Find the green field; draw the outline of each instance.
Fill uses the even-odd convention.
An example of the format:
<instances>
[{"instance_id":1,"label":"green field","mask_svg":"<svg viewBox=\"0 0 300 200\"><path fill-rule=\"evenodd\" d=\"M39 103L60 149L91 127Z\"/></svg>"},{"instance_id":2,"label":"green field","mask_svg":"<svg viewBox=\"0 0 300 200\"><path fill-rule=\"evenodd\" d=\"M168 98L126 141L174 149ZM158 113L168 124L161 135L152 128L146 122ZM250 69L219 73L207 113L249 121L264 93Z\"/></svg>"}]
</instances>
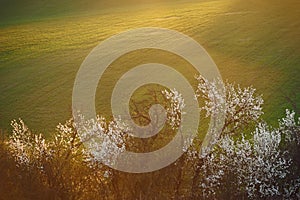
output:
<instances>
[{"instance_id":1,"label":"green field","mask_svg":"<svg viewBox=\"0 0 300 200\"><path fill-rule=\"evenodd\" d=\"M72 89L76 73L84 59L95 46L110 36L129 29L144 27L159 27L173 29L190 36L200 43L207 50L218 66L223 78L240 84L244 86L252 85L257 88L259 93L263 94L265 101L264 109L266 113L263 118L272 123L276 122L278 117L284 116L284 108L292 108L300 111L300 0L246 0L234 0L156 1L125 1L121 4L117 1L106 3L102 1L68 1L32 1L6 1L1 2L0 42L0 129L7 130L12 119L21 117L33 130L47 133L53 130L55 126L71 117L71 105ZM134 52L120 59L110 67L101 83L108 91L101 90L101 95L97 95L98 109L99 113L109 113L110 108L106 103L110 101L110 94L109 89L113 88L114 83L127 69L141 63L159 61L163 62L181 70L185 69L185 73L190 77L194 76L193 70L179 58L164 52L153 53L148 57L145 52Z\"/></svg>"}]
</instances>

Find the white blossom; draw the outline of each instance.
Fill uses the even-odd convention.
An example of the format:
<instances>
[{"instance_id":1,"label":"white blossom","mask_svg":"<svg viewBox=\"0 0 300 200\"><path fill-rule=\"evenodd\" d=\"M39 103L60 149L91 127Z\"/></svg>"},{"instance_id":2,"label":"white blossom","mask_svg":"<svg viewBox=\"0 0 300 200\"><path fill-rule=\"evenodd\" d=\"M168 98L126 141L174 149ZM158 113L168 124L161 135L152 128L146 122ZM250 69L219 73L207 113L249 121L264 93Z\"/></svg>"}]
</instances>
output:
<instances>
[{"instance_id":1,"label":"white blossom","mask_svg":"<svg viewBox=\"0 0 300 200\"><path fill-rule=\"evenodd\" d=\"M184 100L181 94L175 89L171 89L170 92L167 90L162 91L163 95L165 96L167 100L170 100L170 106L171 107L167 108L167 118L168 122L172 128L173 129L179 128L181 125L181 118L183 114L185 114L183 110L185 106Z\"/></svg>"},{"instance_id":2,"label":"white blossom","mask_svg":"<svg viewBox=\"0 0 300 200\"><path fill-rule=\"evenodd\" d=\"M294 142L298 145L300 145L300 119L299 117L297 122L295 119L295 112L290 110L286 109L286 117L285 117L280 120L279 121L279 129L285 136L286 141L289 142Z\"/></svg>"},{"instance_id":3,"label":"white blossom","mask_svg":"<svg viewBox=\"0 0 300 200\"><path fill-rule=\"evenodd\" d=\"M121 122L121 120L117 118L114 120L107 123L103 117L97 116L96 120L94 119L88 120L86 121L82 118L81 122L76 125L79 132L81 140L84 142L88 156L87 155L87 160L93 162L99 162L105 164L114 165L118 157L121 153L125 151L126 147L125 143L126 135L130 130L125 123Z\"/></svg>"},{"instance_id":4,"label":"white blossom","mask_svg":"<svg viewBox=\"0 0 300 200\"><path fill-rule=\"evenodd\" d=\"M299 192L299 177L297 177L288 184L283 185L280 183L288 181L287 176L290 172L292 161L284 156L287 152L281 151L280 146L282 139L281 134L279 130L270 128L264 123L259 123L255 131L251 135L251 139L246 139L246 134L242 135L241 139L236 140L231 136L228 135L221 137L212 153L204 157L204 163L201 168L201 172L203 175L202 181L199 185L203 192L203 197L213 197L216 195L216 191L221 191L221 187L228 176L235 177L231 184L236 185L236 194L246 192L249 199L268 198L280 196L287 199L292 198L289 195Z\"/></svg>"},{"instance_id":5,"label":"white blossom","mask_svg":"<svg viewBox=\"0 0 300 200\"><path fill-rule=\"evenodd\" d=\"M205 105L201 108L206 112L206 117L210 116L214 116L220 113L225 112L225 121L223 129L222 134L230 133L234 133L238 129L243 128L251 122L256 122L263 113L262 109L263 101L262 96L255 95L256 89L251 86L242 89L239 85L235 85L227 82L223 88L219 86L222 85L222 81L220 80L209 81L201 76L195 77L198 81L198 86L196 94L196 98L203 97Z\"/></svg>"},{"instance_id":6,"label":"white blossom","mask_svg":"<svg viewBox=\"0 0 300 200\"><path fill-rule=\"evenodd\" d=\"M35 134L30 131L23 121L20 118L18 123L15 119L11 123L12 128L13 126L13 131L9 141L9 149L16 161L18 166L24 165L28 167L35 166L39 168L42 168L41 164L41 160L45 157L46 157L48 146L45 141L44 137L40 134Z\"/></svg>"}]
</instances>

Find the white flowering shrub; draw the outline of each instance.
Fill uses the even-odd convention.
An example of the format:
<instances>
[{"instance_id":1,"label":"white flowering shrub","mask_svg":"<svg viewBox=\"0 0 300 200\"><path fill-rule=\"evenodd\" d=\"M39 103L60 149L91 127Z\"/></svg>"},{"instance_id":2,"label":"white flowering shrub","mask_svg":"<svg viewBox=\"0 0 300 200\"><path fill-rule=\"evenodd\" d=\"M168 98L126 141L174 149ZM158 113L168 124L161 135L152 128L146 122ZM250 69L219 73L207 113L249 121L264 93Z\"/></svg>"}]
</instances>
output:
<instances>
[{"instance_id":1,"label":"white flowering shrub","mask_svg":"<svg viewBox=\"0 0 300 200\"><path fill-rule=\"evenodd\" d=\"M252 122L256 122L263 113L262 108L263 102L262 95L255 95L256 89L251 86L250 87L242 88L238 85L237 86L233 84L226 82L223 89L217 86L222 84L221 80L209 81L201 76L197 76L198 83L198 87L196 97L200 97L204 98L205 104L202 109L206 112L206 117L215 115L221 112L220 109L225 113L225 122L222 130L222 134L231 134L236 133L239 129L244 128Z\"/></svg>"},{"instance_id":2,"label":"white flowering shrub","mask_svg":"<svg viewBox=\"0 0 300 200\"><path fill-rule=\"evenodd\" d=\"M30 131L22 120L18 121L12 121L13 132L7 143L9 152L14 159L19 170L17 179L21 184L27 186L19 186L24 190L23 195L36 199L41 199L48 195L50 199L89 199L95 197L105 199L106 192L111 176L110 169L102 165L93 163L88 159L91 154L87 154L79 135L76 130L74 120L69 120L64 124L59 124L56 132L50 141L46 141L41 134L35 134ZM107 129L114 131L110 128L114 126L112 122Z\"/></svg>"},{"instance_id":3,"label":"white flowering shrub","mask_svg":"<svg viewBox=\"0 0 300 200\"><path fill-rule=\"evenodd\" d=\"M221 104L224 104L226 99L225 93L224 90L226 89L219 86L222 85L222 81L218 79L219 80L209 81L200 75L195 78L198 82L198 84L197 89L195 97L197 98L201 97L204 98L204 105L201 109L205 111L206 111L206 117L210 116L214 116L216 114L221 112L224 108Z\"/></svg>"},{"instance_id":4,"label":"white flowering shrub","mask_svg":"<svg viewBox=\"0 0 300 200\"><path fill-rule=\"evenodd\" d=\"M286 112L286 117L279 120L279 131L285 136L285 140L290 143L294 143L296 145L300 145L300 116L296 122L295 116L295 112L287 109Z\"/></svg>"},{"instance_id":5,"label":"white flowering shrub","mask_svg":"<svg viewBox=\"0 0 300 200\"><path fill-rule=\"evenodd\" d=\"M167 120L168 124L172 127L173 130L180 127L181 121L181 117L184 113L185 114L183 110L185 106L184 100L181 94L175 89L169 91L167 90L162 91L162 93L166 98L166 99L170 101L170 106L171 107L167 108Z\"/></svg>"},{"instance_id":6,"label":"white flowering shrub","mask_svg":"<svg viewBox=\"0 0 300 200\"><path fill-rule=\"evenodd\" d=\"M281 150L282 138L281 132L277 129L272 129L264 123L259 123L254 132L250 133L251 139L245 139L248 135L243 134L241 139L235 139L228 135L221 137L211 154L207 155L203 160L203 164L200 171L201 175L201 180L199 184L199 188L204 198L221 199L225 192L229 188L233 188L230 195L233 197L241 197L245 196L250 199L281 198L288 199L297 198L299 194L299 175L289 180L288 175L291 173L293 161L285 156L289 152ZM287 117L283 119L280 127L281 130L284 122L287 127L292 120L289 111Z\"/></svg>"},{"instance_id":7,"label":"white flowering shrub","mask_svg":"<svg viewBox=\"0 0 300 200\"><path fill-rule=\"evenodd\" d=\"M227 199L240 198L245 199L286 198L284 199L296 198L299 191L299 174L295 166L296 156L292 157L292 151L283 147L291 146L291 142L295 143L292 149L299 149L299 124L294 120L295 113L287 111L287 116L279 122L280 129L269 128L266 123L262 123L260 117L263 113L262 109L263 101L261 95L256 95L253 87L242 88L226 82L224 86L224 91L221 91L217 86L223 83L219 80L210 82L201 76L197 77L198 83L198 88L196 97L204 99L204 105L202 108L206 113L206 117L213 116L219 113L221 109L225 109L225 121L220 138L216 138L216 143L213 149L208 149L204 154L198 149L194 147L189 148L186 155L188 159L193 161L194 174L192 184L192 198L217 199ZM255 130L250 134L244 132L249 132L254 125L256 126Z\"/></svg>"},{"instance_id":8,"label":"white flowering shrub","mask_svg":"<svg viewBox=\"0 0 300 200\"><path fill-rule=\"evenodd\" d=\"M49 147L45 140L41 134L36 134L32 133L21 119L19 119L19 123L15 120L14 119L11 123L12 128L13 127L12 135L10 136L9 145L10 151L13 156L15 159L18 166L35 167L42 168L41 162L43 158L48 156L48 151L47 151Z\"/></svg>"},{"instance_id":9,"label":"white flowering shrub","mask_svg":"<svg viewBox=\"0 0 300 200\"><path fill-rule=\"evenodd\" d=\"M126 137L130 130L127 125L117 118L107 123L105 119L99 116L95 119L85 120L83 116L81 116L81 119L77 125L76 123L77 129L80 133L81 142L82 140L85 145L86 159L90 162L97 162L105 164L113 165L117 159L120 154L125 151L126 145Z\"/></svg>"},{"instance_id":10,"label":"white flowering shrub","mask_svg":"<svg viewBox=\"0 0 300 200\"><path fill-rule=\"evenodd\" d=\"M288 174L288 179L284 184L284 191L283 196L287 199L290 197L296 196L296 199L300 199L300 189L299 191L300 185L300 118L296 119L295 112L287 109L286 112L286 117L283 118L279 120L279 126L278 130L284 138L284 142L283 149L289 153L285 155L287 159L291 159L293 161L293 165L291 171L290 169L290 174Z\"/></svg>"}]
</instances>

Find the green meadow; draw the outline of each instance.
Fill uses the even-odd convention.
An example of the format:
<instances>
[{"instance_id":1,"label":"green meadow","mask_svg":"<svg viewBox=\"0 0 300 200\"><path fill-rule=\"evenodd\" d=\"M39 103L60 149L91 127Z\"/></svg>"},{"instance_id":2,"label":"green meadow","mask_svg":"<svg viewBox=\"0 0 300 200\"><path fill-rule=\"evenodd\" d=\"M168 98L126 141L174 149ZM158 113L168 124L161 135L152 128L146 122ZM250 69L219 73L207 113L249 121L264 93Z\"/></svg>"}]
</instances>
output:
<instances>
[{"instance_id":1,"label":"green meadow","mask_svg":"<svg viewBox=\"0 0 300 200\"><path fill-rule=\"evenodd\" d=\"M71 117L72 97L72 89L76 74L81 64L90 51L102 41L118 33L131 29L146 27L158 27L171 29L184 33L197 41L206 49L217 65L224 80L237 83L243 86L253 85L262 94L265 101L264 108L264 119L272 124L276 124L278 118L282 117L286 108L294 109L298 114L300 110L300 0L231 0L157 1L112 1L108 3L104 1L57 1L12 1L5 1L1 2L0 37L0 129L9 130L11 119L22 118L29 127L35 131L48 133L52 131L58 123L63 122ZM131 52L118 59L108 68L100 82L97 94L97 111L102 114L109 115L110 111L110 95L115 83L127 70L141 63L156 62L164 63L177 69L194 83L195 70L183 59L167 52L146 50L138 52Z\"/></svg>"}]
</instances>

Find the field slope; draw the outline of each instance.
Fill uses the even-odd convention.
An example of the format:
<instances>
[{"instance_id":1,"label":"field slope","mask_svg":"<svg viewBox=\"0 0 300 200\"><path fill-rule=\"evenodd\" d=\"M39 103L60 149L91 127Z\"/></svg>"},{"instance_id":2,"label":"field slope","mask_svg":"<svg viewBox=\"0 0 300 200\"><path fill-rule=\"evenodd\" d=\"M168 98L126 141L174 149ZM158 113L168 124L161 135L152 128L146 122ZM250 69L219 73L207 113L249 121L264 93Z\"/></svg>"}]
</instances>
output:
<instances>
[{"instance_id":1,"label":"field slope","mask_svg":"<svg viewBox=\"0 0 300 200\"><path fill-rule=\"evenodd\" d=\"M1 4L6 6L1 6L0 51L0 129L8 129L10 120L21 117L34 130L47 132L52 131L55 125L71 117L71 100L73 83L78 69L83 60L94 47L105 39L117 33L130 29L142 27L158 27L174 29L192 37L205 47L217 64L224 79L238 83L244 86L252 85L257 88L259 93L263 93L265 101L265 119L271 123L283 115L285 108L293 108L299 113L300 103L300 1L296 0L283 1L279 0L256 0L172 1L157 2L124 1L123 6L114 1L109 5L99 1L83 1L52 1L50 5L49 1L9 1L5 0ZM102 83L111 88L121 74L130 67L153 59L157 62L163 62L178 68L193 76L192 70L177 58L164 52L159 52L154 56L145 57L143 51L140 55L133 54L127 55L128 59L121 59L114 64L107 73ZM108 114L110 108L105 103L110 101L110 93L104 91L97 98L99 112ZM123 65L121 69L117 67Z\"/></svg>"}]
</instances>

